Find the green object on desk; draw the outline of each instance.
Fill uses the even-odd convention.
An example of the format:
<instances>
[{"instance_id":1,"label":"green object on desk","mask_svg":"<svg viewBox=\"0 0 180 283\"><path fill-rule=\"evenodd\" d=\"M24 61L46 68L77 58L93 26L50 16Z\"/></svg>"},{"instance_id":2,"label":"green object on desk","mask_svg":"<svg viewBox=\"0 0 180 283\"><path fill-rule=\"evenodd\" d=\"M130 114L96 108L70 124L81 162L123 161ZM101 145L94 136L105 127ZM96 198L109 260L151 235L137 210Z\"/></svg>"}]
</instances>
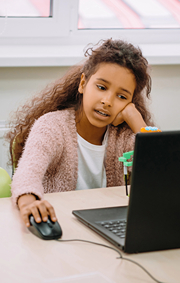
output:
<instances>
[{"instance_id":1,"label":"green object on desk","mask_svg":"<svg viewBox=\"0 0 180 283\"><path fill-rule=\"evenodd\" d=\"M121 157L119 157L119 161L122 162L123 162L124 168L125 183L126 187L126 195L128 195L127 182L127 167L128 167L132 166L133 162L133 160L131 161L126 161L128 160L133 156L134 152L135 151L131 151L123 153L123 156Z\"/></svg>"},{"instance_id":2,"label":"green object on desk","mask_svg":"<svg viewBox=\"0 0 180 283\"><path fill-rule=\"evenodd\" d=\"M131 158L132 155L133 157L134 151L130 151L128 152L123 153L123 156L121 157L119 157L119 161L123 162L124 166L128 166L126 167L132 166L133 162L134 161L126 161Z\"/></svg>"}]
</instances>

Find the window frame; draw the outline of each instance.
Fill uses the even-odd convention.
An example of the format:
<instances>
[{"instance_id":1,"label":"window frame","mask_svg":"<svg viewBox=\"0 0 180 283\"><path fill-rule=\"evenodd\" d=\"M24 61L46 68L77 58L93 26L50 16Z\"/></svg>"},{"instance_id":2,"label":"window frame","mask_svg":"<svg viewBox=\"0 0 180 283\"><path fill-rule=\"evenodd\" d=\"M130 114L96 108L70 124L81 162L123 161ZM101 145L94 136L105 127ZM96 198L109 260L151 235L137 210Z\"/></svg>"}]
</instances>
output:
<instances>
[{"instance_id":1,"label":"window frame","mask_svg":"<svg viewBox=\"0 0 180 283\"><path fill-rule=\"evenodd\" d=\"M52 17L7 17L7 16L0 18L0 26L5 26L5 29L1 37L2 38L14 39L18 40L22 38L41 38L46 37L44 38L59 37L68 36L69 32L69 20L67 16L66 16L69 12L69 7L70 1L68 0L65 1L61 0L51 0L51 4L49 4L53 6L49 8L52 10Z\"/></svg>"}]
</instances>

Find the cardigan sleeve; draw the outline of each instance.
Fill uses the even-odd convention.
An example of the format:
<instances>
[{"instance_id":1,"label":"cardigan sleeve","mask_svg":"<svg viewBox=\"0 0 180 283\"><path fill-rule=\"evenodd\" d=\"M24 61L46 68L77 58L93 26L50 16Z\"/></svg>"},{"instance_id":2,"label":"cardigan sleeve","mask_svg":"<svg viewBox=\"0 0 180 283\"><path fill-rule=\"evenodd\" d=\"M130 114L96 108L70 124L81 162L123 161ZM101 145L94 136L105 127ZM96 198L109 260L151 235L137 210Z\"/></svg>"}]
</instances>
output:
<instances>
[{"instance_id":1,"label":"cardigan sleeve","mask_svg":"<svg viewBox=\"0 0 180 283\"><path fill-rule=\"evenodd\" d=\"M38 119L33 126L31 130L25 145L23 153L18 163L18 167L16 168L15 173L13 177L11 188L12 196L12 200L15 205L19 196L25 194L31 193L35 195L40 199L43 199L44 190L42 182L45 173L49 165L56 156L57 146L59 153L63 147L63 138L61 143L56 141L58 134L58 141L61 140L61 133L59 129L57 134L57 128L56 121L52 120L50 115L46 114ZM61 149L58 147L62 147Z\"/></svg>"}]
</instances>

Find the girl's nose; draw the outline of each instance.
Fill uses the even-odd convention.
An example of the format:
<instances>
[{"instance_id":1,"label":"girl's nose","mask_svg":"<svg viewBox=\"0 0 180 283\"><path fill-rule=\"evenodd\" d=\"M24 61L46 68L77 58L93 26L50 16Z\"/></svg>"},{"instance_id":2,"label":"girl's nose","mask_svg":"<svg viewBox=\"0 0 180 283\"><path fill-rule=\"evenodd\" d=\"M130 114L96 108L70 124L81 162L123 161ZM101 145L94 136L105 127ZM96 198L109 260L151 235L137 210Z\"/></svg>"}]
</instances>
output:
<instances>
[{"instance_id":1,"label":"girl's nose","mask_svg":"<svg viewBox=\"0 0 180 283\"><path fill-rule=\"evenodd\" d=\"M105 106L112 107L112 103L113 105L112 100L112 96L110 95L103 95L103 97L101 99L101 103L105 105Z\"/></svg>"}]
</instances>

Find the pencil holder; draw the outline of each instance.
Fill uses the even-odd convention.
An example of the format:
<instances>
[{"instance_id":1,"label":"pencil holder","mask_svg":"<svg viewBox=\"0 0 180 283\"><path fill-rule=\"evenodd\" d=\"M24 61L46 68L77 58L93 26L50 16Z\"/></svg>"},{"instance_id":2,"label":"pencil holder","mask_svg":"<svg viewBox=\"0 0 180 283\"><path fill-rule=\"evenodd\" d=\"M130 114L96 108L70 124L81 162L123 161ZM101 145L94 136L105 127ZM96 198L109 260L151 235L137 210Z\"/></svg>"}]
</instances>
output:
<instances>
[{"instance_id":1,"label":"pencil holder","mask_svg":"<svg viewBox=\"0 0 180 283\"><path fill-rule=\"evenodd\" d=\"M134 153L134 151L130 151L128 152L123 153L123 156L121 157L119 157L119 161L122 162L123 162L124 174L125 183L126 189L126 195L129 196L128 194L128 190L127 185L130 184L130 176L127 171L127 167L128 167L132 166L133 162L133 158L131 161L127 161L131 159Z\"/></svg>"}]
</instances>

